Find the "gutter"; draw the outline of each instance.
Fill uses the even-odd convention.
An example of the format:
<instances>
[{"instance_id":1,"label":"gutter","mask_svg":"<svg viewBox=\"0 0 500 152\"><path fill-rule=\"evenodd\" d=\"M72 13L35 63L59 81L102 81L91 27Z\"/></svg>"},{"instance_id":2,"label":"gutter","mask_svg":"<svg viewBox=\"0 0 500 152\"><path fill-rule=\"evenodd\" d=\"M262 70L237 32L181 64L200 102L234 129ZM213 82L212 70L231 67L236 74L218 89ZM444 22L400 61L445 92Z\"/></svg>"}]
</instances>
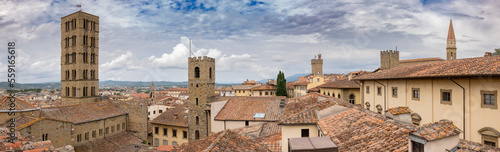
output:
<instances>
[{"instance_id":1,"label":"gutter","mask_svg":"<svg viewBox=\"0 0 500 152\"><path fill-rule=\"evenodd\" d=\"M465 132L466 134L465 129L466 131L465 126L465 88L463 87L455 81L449 77L447 78L463 89L463 138L465 141Z\"/></svg>"},{"instance_id":2,"label":"gutter","mask_svg":"<svg viewBox=\"0 0 500 152\"><path fill-rule=\"evenodd\" d=\"M384 110L383 110L385 114L386 108L387 110L386 105L386 86L385 85L381 83L376 80L373 80L376 82L383 86L384 86Z\"/></svg>"}]
</instances>

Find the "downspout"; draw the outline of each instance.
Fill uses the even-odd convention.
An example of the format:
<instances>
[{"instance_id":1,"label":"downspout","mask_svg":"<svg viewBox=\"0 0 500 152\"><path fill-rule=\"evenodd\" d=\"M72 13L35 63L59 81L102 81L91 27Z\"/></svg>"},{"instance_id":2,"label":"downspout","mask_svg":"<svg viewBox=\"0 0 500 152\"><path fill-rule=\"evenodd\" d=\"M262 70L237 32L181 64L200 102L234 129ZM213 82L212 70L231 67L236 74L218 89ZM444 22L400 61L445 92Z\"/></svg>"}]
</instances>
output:
<instances>
[{"instance_id":1,"label":"downspout","mask_svg":"<svg viewBox=\"0 0 500 152\"><path fill-rule=\"evenodd\" d=\"M376 80L373 80L376 82L382 85L383 87L384 85L384 110L383 110L385 113L386 109L386 86L385 85L381 83Z\"/></svg>"},{"instance_id":2,"label":"downspout","mask_svg":"<svg viewBox=\"0 0 500 152\"><path fill-rule=\"evenodd\" d=\"M447 78L463 89L463 138L465 141L465 130L466 132L465 125L465 88L463 87L455 81L449 77Z\"/></svg>"}]
</instances>

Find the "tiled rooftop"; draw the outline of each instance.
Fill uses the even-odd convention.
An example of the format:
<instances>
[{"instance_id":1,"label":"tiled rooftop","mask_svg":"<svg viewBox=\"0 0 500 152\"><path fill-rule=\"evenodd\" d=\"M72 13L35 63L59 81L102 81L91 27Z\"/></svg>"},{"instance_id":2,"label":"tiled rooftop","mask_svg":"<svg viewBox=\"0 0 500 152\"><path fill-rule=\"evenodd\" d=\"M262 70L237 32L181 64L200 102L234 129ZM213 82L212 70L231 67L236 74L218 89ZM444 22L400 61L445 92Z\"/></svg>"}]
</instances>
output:
<instances>
[{"instance_id":1,"label":"tiled rooftop","mask_svg":"<svg viewBox=\"0 0 500 152\"><path fill-rule=\"evenodd\" d=\"M411 59L403 60L399 60L399 63L416 62L429 61L443 61L444 59L438 57L434 57L432 58L425 58Z\"/></svg>"},{"instance_id":2,"label":"tiled rooftop","mask_svg":"<svg viewBox=\"0 0 500 152\"><path fill-rule=\"evenodd\" d=\"M276 86L267 84L263 84L265 85L255 86L257 87L252 87L251 90L276 90Z\"/></svg>"},{"instance_id":3,"label":"tiled rooftop","mask_svg":"<svg viewBox=\"0 0 500 152\"><path fill-rule=\"evenodd\" d=\"M360 87L359 83L357 83L353 80L354 81L350 81L346 79L341 79L343 80L337 80L330 82L326 82L326 83L319 86L317 87L322 88L340 88L338 89L347 88L360 88Z\"/></svg>"},{"instance_id":4,"label":"tiled rooftop","mask_svg":"<svg viewBox=\"0 0 500 152\"><path fill-rule=\"evenodd\" d=\"M414 78L439 77L452 77L475 76L500 76L500 56L490 56L488 57L481 57L461 59L446 61L429 62L423 63L419 63L408 65L399 66L392 68L388 69L380 70L374 73L358 76L353 79L360 80L387 79Z\"/></svg>"},{"instance_id":5,"label":"tiled rooftop","mask_svg":"<svg viewBox=\"0 0 500 152\"><path fill-rule=\"evenodd\" d=\"M250 85L234 85L231 87L235 90L251 90L249 89L256 86Z\"/></svg>"},{"instance_id":6,"label":"tiled rooftop","mask_svg":"<svg viewBox=\"0 0 500 152\"><path fill-rule=\"evenodd\" d=\"M278 98L268 98L251 97L247 98L234 98L229 100L215 117L215 120L247 120L254 121L252 120L261 121L278 121L282 113L283 109L279 107L280 99L284 99L284 97ZM254 118L255 113L265 113L264 119L260 118Z\"/></svg>"},{"instance_id":7,"label":"tiled rooftop","mask_svg":"<svg viewBox=\"0 0 500 152\"><path fill-rule=\"evenodd\" d=\"M17 97L15 97L15 110L23 110L32 109L36 109L36 106L33 105L24 100L21 99ZM8 96L3 96L5 97L0 98L0 110L9 110L10 106L9 104L11 103L9 99L8 101Z\"/></svg>"},{"instance_id":8,"label":"tiled rooftop","mask_svg":"<svg viewBox=\"0 0 500 152\"><path fill-rule=\"evenodd\" d=\"M152 124L157 124L173 126L184 127L188 127L188 111L187 107L183 106L177 106L179 107L169 109L151 121Z\"/></svg>"},{"instance_id":9,"label":"tiled rooftop","mask_svg":"<svg viewBox=\"0 0 500 152\"><path fill-rule=\"evenodd\" d=\"M74 123L80 123L108 118L128 114L108 101L99 101L101 102L86 103L84 104L70 105L51 107L42 108L42 116L47 118L59 120L66 121Z\"/></svg>"},{"instance_id":10,"label":"tiled rooftop","mask_svg":"<svg viewBox=\"0 0 500 152\"><path fill-rule=\"evenodd\" d=\"M490 146L479 143L466 140L460 139L459 143L457 147L458 149L456 152L493 152L500 152L500 148Z\"/></svg>"},{"instance_id":11,"label":"tiled rooftop","mask_svg":"<svg viewBox=\"0 0 500 152\"><path fill-rule=\"evenodd\" d=\"M400 123L390 119L388 119L381 115L376 113L359 107L355 107L329 117L319 120L318 124L325 135L329 137L339 148L339 151L408 151L408 135L410 131L414 130L414 126L409 124Z\"/></svg>"},{"instance_id":12,"label":"tiled rooftop","mask_svg":"<svg viewBox=\"0 0 500 152\"><path fill-rule=\"evenodd\" d=\"M118 151L122 148L128 147L130 145L138 144L142 143L142 140L131 133L125 131L125 132L120 133L118 134L93 141L91 141L75 147L75 151L84 151L101 152L105 152Z\"/></svg>"},{"instance_id":13,"label":"tiled rooftop","mask_svg":"<svg viewBox=\"0 0 500 152\"><path fill-rule=\"evenodd\" d=\"M446 120L440 120L442 121L435 122L418 127L414 133L413 134L420 136L429 141L440 139L451 136L455 135L459 135L462 131L454 125L453 126L453 122Z\"/></svg>"},{"instance_id":14,"label":"tiled rooftop","mask_svg":"<svg viewBox=\"0 0 500 152\"><path fill-rule=\"evenodd\" d=\"M230 152L228 151L234 152L238 151L253 152L263 152L270 151L268 148L262 145L255 141L243 136L239 135L234 132L229 130L225 130L217 133L211 134L210 136L181 145L181 146L176 148L171 151L187 152L210 151L225 151Z\"/></svg>"},{"instance_id":15,"label":"tiled rooftop","mask_svg":"<svg viewBox=\"0 0 500 152\"><path fill-rule=\"evenodd\" d=\"M386 112L390 112L392 115L407 114L407 113L411 114L413 112L408 108L410 107L404 106L400 106L398 107L394 107L390 108L387 110L386 111Z\"/></svg>"},{"instance_id":16,"label":"tiled rooftop","mask_svg":"<svg viewBox=\"0 0 500 152\"><path fill-rule=\"evenodd\" d=\"M162 90L165 91L188 91L188 88L175 87L177 88L173 88Z\"/></svg>"}]
</instances>

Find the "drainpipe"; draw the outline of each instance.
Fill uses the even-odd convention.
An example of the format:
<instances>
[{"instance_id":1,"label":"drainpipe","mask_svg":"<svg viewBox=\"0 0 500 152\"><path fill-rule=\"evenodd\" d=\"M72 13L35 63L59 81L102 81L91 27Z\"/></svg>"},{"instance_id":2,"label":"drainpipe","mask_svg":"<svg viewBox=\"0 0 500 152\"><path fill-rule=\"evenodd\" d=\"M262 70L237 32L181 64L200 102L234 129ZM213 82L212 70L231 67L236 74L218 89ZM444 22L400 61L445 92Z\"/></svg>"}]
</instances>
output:
<instances>
[{"instance_id":1,"label":"drainpipe","mask_svg":"<svg viewBox=\"0 0 500 152\"><path fill-rule=\"evenodd\" d=\"M384 88L384 110L383 110L385 113L386 109L386 86L383 84L375 80L375 82L376 82L383 86Z\"/></svg>"},{"instance_id":2,"label":"drainpipe","mask_svg":"<svg viewBox=\"0 0 500 152\"><path fill-rule=\"evenodd\" d=\"M464 132L463 137L464 141L465 139L465 132L466 134L465 129L466 131L465 126L465 88L463 87L455 81L449 77L447 78L463 89L463 134Z\"/></svg>"}]
</instances>

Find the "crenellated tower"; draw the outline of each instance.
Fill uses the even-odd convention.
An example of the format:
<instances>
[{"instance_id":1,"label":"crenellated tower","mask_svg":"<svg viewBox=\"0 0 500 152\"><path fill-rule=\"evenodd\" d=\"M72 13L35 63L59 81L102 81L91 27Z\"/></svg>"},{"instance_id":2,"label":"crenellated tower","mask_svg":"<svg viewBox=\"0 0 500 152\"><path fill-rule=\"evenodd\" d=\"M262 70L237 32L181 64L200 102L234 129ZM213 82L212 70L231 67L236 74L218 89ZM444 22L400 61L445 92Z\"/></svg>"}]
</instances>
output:
<instances>
[{"instance_id":1,"label":"crenellated tower","mask_svg":"<svg viewBox=\"0 0 500 152\"><path fill-rule=\"evenodd\" d=\"M188 78L189 98L188 102L189 106L188 121L189 128L188 139L189 141L193 141L202 138L207 137L210 132L210 110L205 110L205 109L211 101L213 97L215 90L215 58L205 57L197 57L189 58L188 65Z\"/></svg>"},{"instance_id":2,"label":"crenellated tower","mask_svg":"<svg viewBox=\"0 0 500 152\"><path fill-rule=\"evenodd\" d=\"M391 50L387 50L385 51L381 51L380 53L381 63L380 68L385 69L387 69L395 67L399 65L399 51Z\"/></svg>"},{"instance_id":3,"label":"crenellated tower","mask_svg":"<svg viewBox=\"0 0 500 152\"><path fill-rule=\"evenodd\" d=\"M319 58L311 59L311 61L312 73L310 74L317 75L323 75L322 68L323 63L323 59L321 59L321 54L318 54L317 57Z\"/></svg>"}]
</instances>

